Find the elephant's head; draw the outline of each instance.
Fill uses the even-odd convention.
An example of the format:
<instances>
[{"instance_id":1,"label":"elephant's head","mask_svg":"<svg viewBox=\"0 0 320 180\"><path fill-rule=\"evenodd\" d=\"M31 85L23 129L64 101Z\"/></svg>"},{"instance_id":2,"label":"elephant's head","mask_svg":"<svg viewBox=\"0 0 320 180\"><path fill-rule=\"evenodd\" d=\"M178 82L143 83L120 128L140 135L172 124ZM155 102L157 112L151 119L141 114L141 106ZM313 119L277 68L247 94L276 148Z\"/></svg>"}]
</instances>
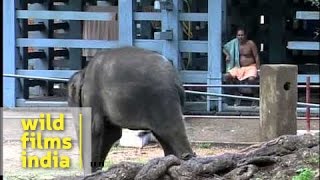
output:
<instances>
[{"instance_id":1,"label":"elephant's head","mask_svg":"<svg viewBox=\"0 0 320 180\"><path fill-rule=\"evenodd\" d=\"M68 106L71 107L82 107L81 94L81 93L83 82L85 71L85 69L84 69L77 72L70 77L68 84Z\"/></svg>"}]
</instances>

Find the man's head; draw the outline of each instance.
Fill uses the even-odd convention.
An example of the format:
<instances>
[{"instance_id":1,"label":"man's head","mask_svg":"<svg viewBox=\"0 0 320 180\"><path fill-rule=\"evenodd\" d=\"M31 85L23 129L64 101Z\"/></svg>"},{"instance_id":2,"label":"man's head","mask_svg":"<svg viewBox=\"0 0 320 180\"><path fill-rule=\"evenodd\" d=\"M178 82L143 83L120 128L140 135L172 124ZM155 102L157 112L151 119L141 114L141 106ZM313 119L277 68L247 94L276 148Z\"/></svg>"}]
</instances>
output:
<instances>
[{"instance_id":1,"label":"man's head","mask_svg":"<svg viewBox=\"0 0 320 180\"><path fill-rule=\"evenodd\" d=\"M246 28L240 27L237 29L237 33L236 36L238 39L240 43L242 43L246 41L247 39L247 31L244 29Z\"/></svg>"}]
</instances>

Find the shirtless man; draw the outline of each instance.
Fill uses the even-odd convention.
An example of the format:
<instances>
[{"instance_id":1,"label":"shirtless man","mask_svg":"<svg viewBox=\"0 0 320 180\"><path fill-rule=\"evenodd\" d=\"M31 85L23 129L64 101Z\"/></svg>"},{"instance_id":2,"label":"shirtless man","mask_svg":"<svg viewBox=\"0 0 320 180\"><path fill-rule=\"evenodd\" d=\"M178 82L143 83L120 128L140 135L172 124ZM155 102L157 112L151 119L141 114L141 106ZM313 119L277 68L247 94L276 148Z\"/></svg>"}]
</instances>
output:
<instances>
[{"instance_id":1,"label":"shirtless man","mask_svg":"<svg viewBox=\"0 0 320 180\"><path fill-rule=\"evenodd\" d=\"M239 61L240 67L235 66L231 69L229 70L225 76L226 80L232 80L236 78L241 81L248 79L250 83L251 82L252 82L256 79L257 75L257 71L260 67L260 61L256 44L251 40L249 40L248 41L246 32L244 28L238 28L236 38L238 39L239 45ZM226 56L225 60L228 64L230 61L230 55L228 51L224 47L223 51Z\"/></svg>"}]
</instances>

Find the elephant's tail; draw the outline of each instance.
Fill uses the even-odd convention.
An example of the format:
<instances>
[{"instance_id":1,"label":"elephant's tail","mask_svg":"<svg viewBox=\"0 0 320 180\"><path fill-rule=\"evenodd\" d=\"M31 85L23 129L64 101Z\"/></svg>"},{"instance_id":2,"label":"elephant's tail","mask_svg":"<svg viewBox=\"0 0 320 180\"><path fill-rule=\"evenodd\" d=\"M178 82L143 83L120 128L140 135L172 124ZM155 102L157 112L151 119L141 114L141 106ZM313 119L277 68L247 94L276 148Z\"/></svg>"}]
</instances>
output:
<instances>
[{"instance_id":1,"label":"elephant's tail","mask_svg":"<svg viewBox=\"0 0 320 180\"><path fill-rule=\"evenodd\" d=\"M184 106L185 102L185 92L183 86L180 84L176 84L176 88L177 88L180 99L180 103L182 107Z\"/></svg>"},{"instance_id":2,"label":"elephant's tail","mask_svg":"<svg viewBox=\"0 0 320 180\"><path fill-rule=\"evenodd\" d=\"M84 75L84 70L86 69L84 69L77 72L71 76L69 81L68 84L68 102L69 106L82 107L82 97L81 99L82 90Z\"/></svg>"}]
</instances>

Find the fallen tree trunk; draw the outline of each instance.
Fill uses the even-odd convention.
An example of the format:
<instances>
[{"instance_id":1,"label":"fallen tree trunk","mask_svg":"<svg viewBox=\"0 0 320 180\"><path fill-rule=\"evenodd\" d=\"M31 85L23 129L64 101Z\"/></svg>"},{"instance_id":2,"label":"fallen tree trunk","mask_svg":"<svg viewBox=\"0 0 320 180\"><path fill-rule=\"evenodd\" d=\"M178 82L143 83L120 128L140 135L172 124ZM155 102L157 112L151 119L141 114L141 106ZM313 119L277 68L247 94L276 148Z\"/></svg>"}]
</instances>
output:
<instances>
[{"instance_id":1,"label":"fallen tree trunk","mask_svg":"<svg viewBox=\"0 0 320 180\"><path fill-rule=\"evenodd\" d=\"M292 135L282 136L274 140L249 147L237 153L228 153L217 156L209 157L197 157L184 162L174 156L168 156L151 160L146 164L124 162L113 166L104 172L101 171L81 179L90 180L106 180L171 180L212 180L233 179L237 180L256 179L290 179L297 174L297 169L308 168L315 172L313 177L319 179L319 134L311 135L296 136Z\"/></svg>"}]
</instances>

